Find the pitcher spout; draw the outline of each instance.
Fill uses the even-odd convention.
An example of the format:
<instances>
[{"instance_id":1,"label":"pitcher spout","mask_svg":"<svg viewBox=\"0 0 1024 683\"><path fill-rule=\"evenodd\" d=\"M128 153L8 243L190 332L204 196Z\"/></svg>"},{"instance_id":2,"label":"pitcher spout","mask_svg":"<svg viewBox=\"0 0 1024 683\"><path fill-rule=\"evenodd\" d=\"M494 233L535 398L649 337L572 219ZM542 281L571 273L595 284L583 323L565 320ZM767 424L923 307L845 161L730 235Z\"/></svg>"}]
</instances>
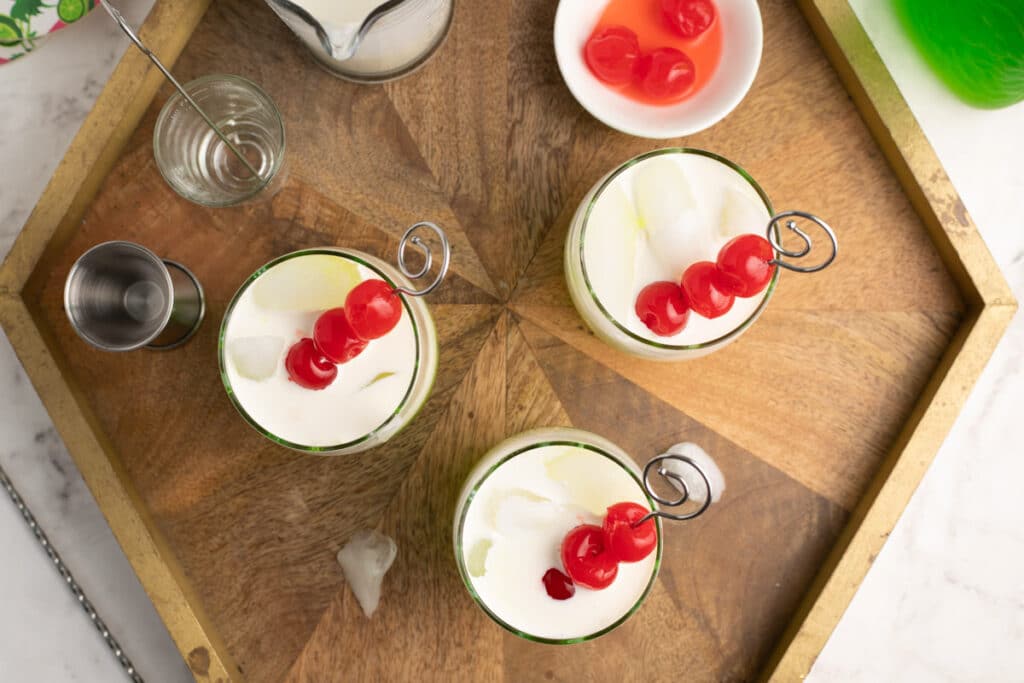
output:
<instances>
[{"instance_id":1,"label":"pitcher spout","mask_svg":"<svg viewBox=\"0 0 1024 683\"><path fill-rule=\"evenodd\" d=\"M271 8L306 44L317 43L326 56L337 61L344 61L353 57L368 32L381 17L402 4L406 0L347 0L265 0Z\"/></svg>"}]
</instances>

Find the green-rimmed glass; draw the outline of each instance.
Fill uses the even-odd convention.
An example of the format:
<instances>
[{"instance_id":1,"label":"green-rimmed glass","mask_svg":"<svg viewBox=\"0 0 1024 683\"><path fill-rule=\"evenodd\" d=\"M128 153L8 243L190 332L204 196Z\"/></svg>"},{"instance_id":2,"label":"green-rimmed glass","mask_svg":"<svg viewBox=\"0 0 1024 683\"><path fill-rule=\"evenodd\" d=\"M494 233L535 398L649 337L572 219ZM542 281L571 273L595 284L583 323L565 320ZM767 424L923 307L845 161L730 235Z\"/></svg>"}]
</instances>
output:
<instances>
[{"instance_id":1,"label":"green-rimmed glass","mask_svg":"<svg viewBox=\"0 0 1024 683\"><path fill-rule=\"evenodd\" d=\"M330 446L310 446L294 442L273 433L263 427L246 411L233 390L226 366L226 334L233 311L246 290L266 271L288 260L313 255L328 255L346 259L369 269L390 285L410 287L409 281L392 266L377 258L356 250L333 248L320 248L296 251L274 259L260 268L247 279L235 294L228 306L223 319L218 338L218 354L221 379L230 400L244 420L265 437L278 444L301 452L323 455L337 455L364 451L386 442L414 419L430 394L436 375L439 353L436 329L426 304L418 298L399 295L413 327L416 347L416 356L413 377L402 399L391 414L374 430L354 440Z\"/></svg>"},{"instance_id":2,"label":"green-rimmed glass","mask_svg":"<svg viewBox=\"0 0 1024 683\"><path fill-rule=\"evenodd\" d=\"M571 638L558 639L538 636L516 628L494 613L476 592L466 564L463 548L463 534L468 512L477 493L491 475L515 457L536 449L553 446L575 447L603 456L616 463L633 479L646 498L651 509L656 509L656 504L645 491L640 468L623 450L608 440L586 431L564 428L548 428L527 431L506 439L486 453L467 478L459 497L454 518L453 537L455 558L461 578L470 594L483 611L502 627L521 638L539 643L565 645L589 641L610 632L622 624L640 608L653 587L660 568L663 549L663 536L660 518L655 518L658 540L655 559L648 583L633 605L614 622L597 631Z\"/></svg>"},{"instance_id":3,"label":"green-rimmed glass","mask_svg":"<svg viewBox=\"0 0 1024 683\"><path fill-rule=\"evenodd\" d=\"M661 360L675 360L699 357L722 347L738 338L760 315L766 307L778 282L780 268L776 268L773 277L762 295L762 300L752 314L727 333L717 338L696 344L676 345L649 339L630 330L626 324L616 319L606 308L595 293L585 262L584 247L590 215L602 194L623 172L646 160L663 155L680 154L698 155L718 162L734 172L753 188L762 201L770 216L774 214L770 200L758 183L742 168L728 159L704 150L689 148L663 148L634 157L612 171L594 185L582 201L574 216L566 243L564 259L568 289L577 311L597 336L610 345L622 351L638 356ZM774 227L776 239L778 239L778 228Z\"/></svg>"}]
</instances>

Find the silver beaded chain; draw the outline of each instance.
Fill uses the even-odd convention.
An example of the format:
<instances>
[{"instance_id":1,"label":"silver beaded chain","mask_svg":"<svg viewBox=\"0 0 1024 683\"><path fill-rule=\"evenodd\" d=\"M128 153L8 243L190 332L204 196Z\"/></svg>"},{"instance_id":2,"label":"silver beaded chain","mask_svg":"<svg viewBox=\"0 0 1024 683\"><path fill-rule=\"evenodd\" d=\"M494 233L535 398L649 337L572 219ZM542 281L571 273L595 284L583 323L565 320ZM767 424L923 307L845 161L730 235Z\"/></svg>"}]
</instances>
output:
<instances>
[{"instance_id":1,"label":"silver beaded chain","mask_svg":"<svg viewBox=\"0 0 1024 683\"><path fill-rule=\"evenodd\" d=\"M1 465L0 468L0 484L5 489L31 531L52 562L54 566L103 639L129 679L134 683L143 683L145 682L95 609L43 531L15 488Z\"/></svg>"}]
</instances>

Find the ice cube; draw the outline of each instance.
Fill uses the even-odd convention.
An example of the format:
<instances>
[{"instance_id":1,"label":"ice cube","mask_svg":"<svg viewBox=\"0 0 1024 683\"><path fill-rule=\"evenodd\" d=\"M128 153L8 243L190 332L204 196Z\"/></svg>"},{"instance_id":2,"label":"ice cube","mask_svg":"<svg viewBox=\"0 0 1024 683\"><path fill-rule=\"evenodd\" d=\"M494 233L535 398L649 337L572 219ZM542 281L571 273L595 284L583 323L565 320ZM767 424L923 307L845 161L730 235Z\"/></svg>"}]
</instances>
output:
<instances>
[{"instance_id":1,"label":"ice cube","mask_svg":"<svg viewBox=\"0 0 1024 683\"><path fill-rule=\"evenodd\" d=\"M366 616L371 617L379 605L383 578L397 556L397 546L393 539L374 530L364 530L356 533L338 553L337 558L347 582Z\"/></svg>"},{"instance_id":2,"label":"ice cube","mask_svg":"<svg viewBox=\"0 0 1024 683\"><path fill-rule=\"evenodd\" d=\"M728 187L724 192L723 201L718 224L719 239L723 242L743 233L754 233L763 236L769 216L763 204L754 202L749 196L732 187Z\"/></svg>"},{"instance_id":3,"label":"ice cube","mask_svg":"<svg viewBox=\"0 0 1024 683\"><path fill-rule=\"evenodd\" d=\"M343 306L347 295L352 288L361 281L356 264L343 257L324 254L315 254L290 259L270 268L257 279L253 286L253 299L256 305L269 310L291 312L314 312Z\"/></svg>"},{"instance_id":4,"label":"ice cube","mask_svg":"<svg viewBox=\"0 0 1024 683\"><path fill-rule=\"evenodd\" d=\"M697 444L690 442L685 442L674 445L666 453L689 457L704 473L711 487L711 503L719 501L725 489L725 480L724 476L712 457ZM701 505L707 498L707 488L703 479L693 467L684 462L672 459L668 459L660 463L665 469L678 475L685 481L692 501ZM682 493L682 488L675 480L669 479L673 486Z\"/></svg>"},{"instance_id":5,"label":"ice cube","mask_svg":"<svg viewBox=\"0 0 1024 683\"><path fill-rule=\"evenodd\" d=\"M650 160L638 166L633 181L634 196L650 253L660 267L655 279L678 280L689 265L697 261L714 258L715 238L695 198L690 183L681 167L672 159L663 157Z\"/></svg>"},{"instance_id":6,"label":"ice cube","mask_svg":"<svg viewBox=\"0 0 1024 683\"><path fill-rule=\"evenodd\" d=\"M586 230L585 241L585 256L588 278L606 309L619 319L624 319L633 308L632 294L635 288L635 265L638 240L642 239L639 221L629 197L621 185L612 184L601 194L591 211Z\"/></svg>"},{"instance_id":7,"label":"ice cube","mask_svg":"<svg viewBox=\"0 0 1024 683\"><path fill-rule=\"evenodd\" d=\"M583 515L588 513L602 520L609 505L618 502L615 484L617 473L604 467L594 467L593 455L581 449L567 447L558 455L551 458L545 462L545 472L550 479L564 487L568 500L580 510Z\"/></svg>"},{"instance_id":8,"label":"ice cube","mask_svg":"<svg viewBox=\"0 0 1024 683\"><path fill-rule=\"evenodd\" d=\"M708 227L702 215L696 209L686 209L680 213L673 224L664 223L656 229L648 230L648 244L652 255L659 266L658 278L678 282L688 266L699 261L712 260L716 257L714 239L708 235Z\"/></svg>"},{"instance_id":9,"label":"ice cube","mask_svg":"<svg viewBox=\"0 0 1024 683\"><path fill-rule=\"evenodd\" d=\"M235 338L228 342L228 350L230 358L237 372L243 377L257 381L265 380L274 374L280 361L285 342L283 338L272 336L252 336Z\"/></svg>"},{"instance_id":10,"label":"ice cube","mask_svg":"<svg viewBox=\"0 0 1024 683\"><path fill-rule=\"evenodd\" d=\"M492 546L492 541L489 539L479 539L471 548L466 561L468 571L471 576L477 578L484 576L486 572L486 562L488 554Z\"/></svg>"},{"instance_id":11,"label":"ice cube","mask_svg":"<svg viewBox=\"0 0 1024 683\"><path fill-rule=\"evenodd\" d=\"M695 210L698 205L683 168L675 161L667 156L660 156L648 160L638 165L633 178L633 195L642 228L649 233L676 226L678 218L685 212Z\"/></svg>"},{"instance_id":12,"label":"ice cube","mask_svg":"<svg viewBox=\"0 0 1024 683\"><path fill-rule=\"evenodd\" d=\"M496 491L489 503L489 511L493 527L499 533L506 536L515 536L534 533L549 526L559 518L560 507L551 500L522 489Z\"/></svg>"}]
</instances>

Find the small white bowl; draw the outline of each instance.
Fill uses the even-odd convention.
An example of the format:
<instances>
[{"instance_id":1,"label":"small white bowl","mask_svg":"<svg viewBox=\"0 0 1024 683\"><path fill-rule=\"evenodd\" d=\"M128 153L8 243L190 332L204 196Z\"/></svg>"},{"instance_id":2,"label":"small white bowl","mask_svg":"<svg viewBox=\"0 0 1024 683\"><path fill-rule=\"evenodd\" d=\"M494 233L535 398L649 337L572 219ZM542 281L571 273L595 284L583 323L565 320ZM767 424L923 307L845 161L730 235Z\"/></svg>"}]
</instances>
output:
<instances>
[{"instance_id":1,"label":"small white bowl","mask_svg":"<svg viewBox=\"0 0 1024 683\"><path fill-rule=\"evenodd\" d=\"M763 27L757 0L716 0L718 20L722 22L723 40L721 59L711 80L694 95L676 104L663 106L648 105L630 99L599 81L590 71L583 57L584 46L608 3L591 0L560 0L554 27L554 42L556 57L562 76L576 100L593 116L612 128L631 135L655 139L665 139L689 135L705 129L718 122L736 107L748 91L755 77L760 61L763 42Z\"/></svg>"}]
</instances>

